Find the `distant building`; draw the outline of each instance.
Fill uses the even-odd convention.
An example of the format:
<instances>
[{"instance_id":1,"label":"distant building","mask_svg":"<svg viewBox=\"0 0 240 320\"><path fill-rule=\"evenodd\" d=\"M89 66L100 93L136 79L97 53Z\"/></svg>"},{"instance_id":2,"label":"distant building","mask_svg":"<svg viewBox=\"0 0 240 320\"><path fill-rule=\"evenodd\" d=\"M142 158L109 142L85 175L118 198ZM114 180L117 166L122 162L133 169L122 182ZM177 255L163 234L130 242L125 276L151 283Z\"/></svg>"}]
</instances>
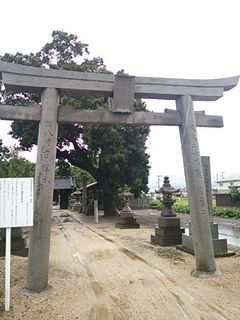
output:
<instances>
[{"instance_id":1,"label":"distant building","mask_svg":"<svg viewBox=\"0 0 240 320\"><path fill-rule=\"evenodd\" d=\"M58 203L60 199L60 209L67 209L68 207L68 200L71 193L75 191L76 187L75 177L74 179L74 177L67 176L63 177L55 177L54 182L54 192L53 199L55 203Z\"/></svg>"},{"instance_id":2,"label":"distant building","mask_svg":"<svg viewBox=\"0 0 240 320\"><path fill-rule=\"evenodd\" d=\"M227 194L231 192L231 187L240 187L240 177L236 178L229 178L223 179L216 181L217 187L216 192L217 190L217 194Z\"/></svg>"}]
</instances>

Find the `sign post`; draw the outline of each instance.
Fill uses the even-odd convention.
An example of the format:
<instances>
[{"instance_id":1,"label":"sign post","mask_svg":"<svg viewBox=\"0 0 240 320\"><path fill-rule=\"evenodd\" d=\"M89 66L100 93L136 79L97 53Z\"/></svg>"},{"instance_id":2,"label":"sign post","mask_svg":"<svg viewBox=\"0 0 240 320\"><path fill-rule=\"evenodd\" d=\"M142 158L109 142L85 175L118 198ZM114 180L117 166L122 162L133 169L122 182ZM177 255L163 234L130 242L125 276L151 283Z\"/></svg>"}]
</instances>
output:
<instances>
[{"instance_id":1,"label":"sign post","mask_svg":"<svg viewBox=\"0 0 240 320\"><path fill-rule=\"evenodd\" d=\"M25 227L33 225L33 178L0 178L0 228L6 228L6 239L5 262L5 310L9 312L10 306L10 270L11 248L11 227Z\"/></svg>"},{"instance_id":2,"label":"sign post","mask_svg":"<svg viewBox=\"0 0 240 320\"><path fill-rule=\"evenodd\" d=\"M99 223L99 219L98 206L98 200L94 200L94 209L95 223L99 224L97 223Z\"/></svg>"},{"instance_id":3,"label":"sign post","mask_svg":"<svg viewBox=\"0 0 240 320\"><path fill-rule=\"evenodd\" d=\"M6 228L6 242L5 261L5 310L8 311L9 311L10 307L10 272L11 274L10 265L11 247L11 228L9 227L10 228Z\"/></svg>"}]
</instances>

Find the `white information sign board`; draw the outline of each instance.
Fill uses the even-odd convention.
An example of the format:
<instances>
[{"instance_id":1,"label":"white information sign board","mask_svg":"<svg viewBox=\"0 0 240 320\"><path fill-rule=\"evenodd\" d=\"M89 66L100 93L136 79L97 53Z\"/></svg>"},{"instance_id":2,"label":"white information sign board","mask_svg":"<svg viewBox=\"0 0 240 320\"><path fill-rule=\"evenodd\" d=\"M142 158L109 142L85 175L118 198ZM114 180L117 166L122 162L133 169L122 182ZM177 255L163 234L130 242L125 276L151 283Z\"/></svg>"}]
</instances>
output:
<instances>
[{"instance_id":1,"label":"white information sign board","mask_svg":"<svg viewBox=\"0 0 240 320\"><path fill-rule=\"evenodd\" d=\"M33 178L0 178L0 228L6 228L6 247L5 270L5 309L7 312L10 308L10 267L11 245L11 227L24 227L33 225Z\"/></svg>"},{"instance_id":2,"label":"white information sign board","mask_svg":"<svg viewBox=\"0 0 240 320\"><path fill-rule=\"evenodd\" d=\"M0 228L32 226L33 224L33 178L1 178L0 181Z\"/></svg>"}]
</instances>

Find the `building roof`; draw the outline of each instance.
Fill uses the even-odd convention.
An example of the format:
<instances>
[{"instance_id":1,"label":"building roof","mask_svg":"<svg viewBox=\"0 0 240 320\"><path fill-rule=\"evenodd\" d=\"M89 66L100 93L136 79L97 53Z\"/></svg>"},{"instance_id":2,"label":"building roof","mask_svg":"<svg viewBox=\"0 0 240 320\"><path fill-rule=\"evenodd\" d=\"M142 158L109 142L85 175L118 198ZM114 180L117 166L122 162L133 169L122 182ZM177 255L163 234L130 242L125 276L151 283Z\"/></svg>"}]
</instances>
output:
<instances>
[{"instance_id":1,"label":"building roof","mask_svg":"<svg viewBox=\"0 0 240 320\"><path fill-rule=\"evenodd\" d=\"M75 178L70 176L65 176L67 177L55 177L54 180L54 190L71 189L75 189L76 187L76 183Z\"/></svg>"},{"instance_id":2,"label":"building roof","mask_svg":"<svg viewBox=\"0 0 240 320\"><path fill-rule=\"evenodd\" d=\"M93 182L87 185L86 188L88 189L92 189L96 187L97 188L98 187L98 183L96 182L97 181ZM82 188L82 187L78 189L80 190L84 189Z\"/></svg>"},{"instance_id":3,"label":"building roof","mask_svg":"<svg viewBox=\"0 0 240 320\"><path fill-rule=\"evenodd\" d=\"M239 182L240 184L240 178L236 178L234 179L228 178L230 179L222 179L215 182L217 183L232 182Z\"/></svg>"}]
</instances>

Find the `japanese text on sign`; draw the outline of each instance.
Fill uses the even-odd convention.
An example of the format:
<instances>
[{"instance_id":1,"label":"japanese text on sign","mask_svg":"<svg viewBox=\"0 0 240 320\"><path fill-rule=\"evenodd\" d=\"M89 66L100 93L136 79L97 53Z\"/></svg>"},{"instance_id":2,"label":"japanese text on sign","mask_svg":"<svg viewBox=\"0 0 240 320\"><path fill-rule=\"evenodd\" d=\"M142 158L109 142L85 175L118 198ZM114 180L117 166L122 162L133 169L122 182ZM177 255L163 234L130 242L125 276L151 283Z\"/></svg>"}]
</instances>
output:
<instances>
[{"instance_id":1,"label":"japanese text on sign","mask_svg":"<svg viewBox=\"0 0 240 320\"><path fill-rule=\"evenodd\" d=\"M13 227L33 226L33 178L1 178L0 181L0 228Z\"/></svg>"}]
</instances>

